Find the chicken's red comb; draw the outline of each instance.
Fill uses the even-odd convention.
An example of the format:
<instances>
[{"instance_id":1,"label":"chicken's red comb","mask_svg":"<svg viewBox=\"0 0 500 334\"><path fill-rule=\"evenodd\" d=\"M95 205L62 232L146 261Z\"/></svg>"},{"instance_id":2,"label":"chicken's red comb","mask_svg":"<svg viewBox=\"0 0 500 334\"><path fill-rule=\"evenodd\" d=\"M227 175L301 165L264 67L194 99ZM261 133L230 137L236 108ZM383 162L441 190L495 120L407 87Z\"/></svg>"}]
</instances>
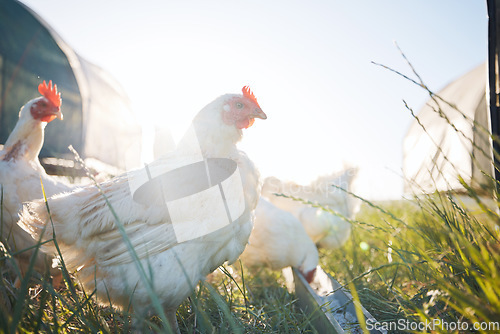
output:
<instances>
[{"instance_id":1,"label":"chicken's red comb","mask_svg":"<svg viewBox=\"0 0 500 334\"><path fill-rule=\"evenodd\" d=\"M60 93L57 92L57 85L52 86L52 82L50 79L48 87L45 80L44 79L43 83L39 84L38 89L39 93L42 95L51 102L54 106L59 107L61 106L61 102L62 102L61 98Z\"/></svg>"},{"instance_id":2,"label":"chicken's red comb","mask_svg":"<svg viewBox=\"0 0 500 334\"><path fill-rule=\"evenodd\" d=\"M251 100L260 108L260 107L255 96L251 90L250 90L249 86L245 86L242 88L243 96Z\"/></svg>"}]
</instances>

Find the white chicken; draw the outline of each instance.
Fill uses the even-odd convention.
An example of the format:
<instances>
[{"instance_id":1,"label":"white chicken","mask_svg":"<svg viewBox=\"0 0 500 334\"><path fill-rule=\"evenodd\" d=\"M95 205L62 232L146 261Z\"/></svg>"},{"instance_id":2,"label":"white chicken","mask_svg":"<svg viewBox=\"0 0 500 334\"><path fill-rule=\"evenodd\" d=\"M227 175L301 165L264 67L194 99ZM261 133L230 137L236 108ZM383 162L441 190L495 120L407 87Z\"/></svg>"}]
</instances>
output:
<instances>
[{"instance_id":1,"label":"white chicken","mask_svg":"<svg viewBox=\"0 0 500 334\"><path fill-rule=\"evenodd\" d=\"M24 250L35 245L35 241L22 229L16 224L18 220L18 213L22 207L22 202L43 198L41 184L42 180L47 195L49 196L69 189L69 186L48 176L38 160L38 156L44 141L44 127L56 117L62 120L60 93L57 92L57 87L50 81L48 87L45 81L37 87L42 96L29 101L20 109L18 122L8 138L0 155L0 185L3 196L3 205L2 209L3 217L1 224L2 240L6 241L12 252ZM23 272L26 270L33 250L21 252L16 256ZM44 254L39 252L35 262L35 269L45 272L47 260Z\"/></svg>"},{"instance_id":2,"label":"white chicken","mask_svg":"<svg viewBox=\"0 0 500 334\"><path fill-rule=\"evenodd\" d=\"M109 305L108 296L115 307L127 308L129 301L139 317L151 311L152 305L148 292L149 287L141 277L138 263L134 262L118 226L122 224L141 264L149 270L151 286L163 306L171 326L178 329L174 312L182 301L190 294L197 282L226 261L233 263L245 249L253 224L253 212L259 199L261 187L258 171L245 154L237 149L236 144L242 139L242 129L251 126L256 118L267 119L250 89L245 85L243 95L231 94L223 95L204 107L194 118L191 129L177 149L177 154L152 163L160 167L169 165L168 172L153 177L154 167L147 171L150 180L138 188L133 185L145 175L143 170L133 171L101 184L102 194L97 186L87 186L70 193L55 196L48 199L55 234L66 266L70 271L76 271L75 275L87 291L96 290L96 297L104 304ZM35 201L25 206L19 223L37 239L47 223L44 239L52 234L48 213L43 201ZM197 166L203 166L202 170L207 172L208 181L201 180L190 172L180 172ZM219 212L223 215L210 220L206 215ZM107 204L106 197L120 221L118 223ZM197 153L202 159L188 166ZM233 177L221 180L226 169ZM240 193L232 193L231 189L240 189ZM201 184L204 191L196 193ZM223 189L223 201L218 200ZM213 196L201 196L210 192ZM185 167L172 168L181 164Z\"/></svg>"},{"instance_id":3,"label":"white chicken","mask_svg":"<svg viewBox=\"0 0 500 334\"><path fill-rule=\"evenodd\" d=\"M339 189L331 185L337 186L352 192L353 184L357 174L357 168L347 168L341 173L320 177L309 185L301 185L291 182L285 182L273 177L267 178L264 183L262 195L269 199L271 203L282 209L293 213L301 222L310 238L321 247L326 248L337 248L343 245L349 238L352 225L340 217L323 210L286 197L278 196L274 194L283 194L310 201L332 209L347 218L353 218L360 208L360 201L354 197Z\"/></svg>"},{"instance_id":4,"label":"white chicken","mask_svg":"<svg viewBox=\"0 0 500 334\"><path fill-rule=\"evenodd\" d=\"M308 282L312 282L318 263L318 252L316 246L309 237L301 223L294 215L289 212L280 209L268 201L261 197L255 211L255 217L254 228L250 236L249 243L240 257L243 263L247 266L252 267L265 265L274 270L280 269L291 266L297 268L304 276Z\"/></svg>"}]
</instances>

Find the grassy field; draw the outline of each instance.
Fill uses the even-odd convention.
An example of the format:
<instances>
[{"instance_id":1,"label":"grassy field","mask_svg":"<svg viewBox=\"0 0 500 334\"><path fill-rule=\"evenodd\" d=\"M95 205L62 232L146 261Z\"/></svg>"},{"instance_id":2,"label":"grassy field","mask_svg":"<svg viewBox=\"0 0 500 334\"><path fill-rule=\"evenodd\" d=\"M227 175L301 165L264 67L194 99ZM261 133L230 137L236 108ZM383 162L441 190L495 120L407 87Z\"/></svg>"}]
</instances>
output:
<instances>
[{"instance_id":1,"label":"grassy field","mask_svg":"<svg viewBox=\"0 0 500 334\"><path fill-rule=\"evenodd\" d=\"M493 211L485 211L478 219L462 207L457 199L449 194L440 194L418 200L381 203L365 203L353 224L353 232L350 240L342 249L322 251L320 261L322 267L344 285L353 283L363 304L379 322L386 324L400 320L418 322L438 320L443 322L491 323L500 320L500 281L498 277L500 260L498 214ZM251 273L238 263L233 266L222 267L200 284L191 297L182 304L178 311L178 318L182 332L193 333L315 333L308 317L297 307L294 294L288 292L280 273L262 269ZM15 265L6 249L2 248L0 295L1 308L0 327L1 332L89 332L118 333L130 330L130 317L126 312L96 305L91 291L83 292L71 278L64 288L53 289L49 278L36 275L21 282L20 288L15 287ZM160 331L162 327L160 318L153 317L147 321L145 330Z\"/></svg>"},{"instance_id":2,"label":"grassy field","mask_svg":"<svg viewBox=\"0 0 500 334\"><path fill-rule=\"evenodd\" d=\"M353 282L364 305L378 321L395 323L399 321L452 323L467 322L471 329L475 322L485 325L491 322L491 326L497 326L500 318L500 282L497 277L500 267L499 218L495 212L489 212L474 216L459 204L459 199L449 194L441 194L419 200L388 203L377 209L366 204L358 218L359 222L349 243L341 250L335 250L324 253L321 262L324 268L345 284ZM454 332L438 326L446 333Z\"/></svg>"}]
</instances>

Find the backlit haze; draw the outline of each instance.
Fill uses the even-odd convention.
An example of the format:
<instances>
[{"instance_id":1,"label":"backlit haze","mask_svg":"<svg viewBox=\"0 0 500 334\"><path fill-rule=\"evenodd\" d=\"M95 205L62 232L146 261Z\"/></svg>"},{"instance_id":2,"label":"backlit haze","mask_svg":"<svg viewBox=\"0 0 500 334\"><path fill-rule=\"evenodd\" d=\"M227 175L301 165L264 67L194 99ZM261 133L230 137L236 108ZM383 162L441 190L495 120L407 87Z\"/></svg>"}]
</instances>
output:
<instances>
[{"instance_id":1,"label":"backlit haze","mask_svg":"<svg viewBox=\"0 0 500 334\"><path fill-rule=\"evenodd\" d=\"M436 91L485 60L487 49L486 1L445 0L381 1L235 1L104 1L22 0L53 27L77 53L108 71L122 84L132 100L135 112L149 134L156 125L170 130L174 139L179 139L196 113L215 98L226 93L239 93L244 85L250 85L268 119L258 120L245 132L241 147L258 166L263 176L273 176L305 183L320 175L333 172L348 164L360 166L357 193L372 199L399 198L402 194L402 141L412 119L402 100L418 111L428 98L423 90L391 72L370 62L374 61L411 75L411 71L395 46L396 41L430 88Z\"/></svg>"}]
</instances>

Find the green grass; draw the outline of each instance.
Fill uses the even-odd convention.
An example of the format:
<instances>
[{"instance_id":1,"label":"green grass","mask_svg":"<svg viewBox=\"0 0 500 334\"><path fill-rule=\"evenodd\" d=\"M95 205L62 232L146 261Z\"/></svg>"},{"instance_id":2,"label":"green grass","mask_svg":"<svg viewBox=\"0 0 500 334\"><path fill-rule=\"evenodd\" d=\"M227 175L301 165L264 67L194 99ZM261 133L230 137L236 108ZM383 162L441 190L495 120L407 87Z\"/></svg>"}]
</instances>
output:
<instances>
[{"instance_id":1,"label":"green grass","mask_svg":"<svg viewBox=\"0 0 500 334\"><path fill-rule=\"evenodd\" d=\"M379 322L396 322L400 319L417 322L430 322L434 319L449 322L468 321L471 325L475 322L497 322L500 317L500 282L498 275L500 268L500 253L499 234L497 226L499 220L485 219L483 214L481 222L473 216L452 197L447 194L437 194L421 200L401 201L383 204L384 208L390 215L365 203L357 219L370 225L355 223L351 240L340 250L322 251L320 264L343 284L354 283L363 304Z\"/></svg>"},{"instance_id":2,"label":"green grass","mask_svg":"<svg viewBox=\"0 0 500 334\"><path fill-rule=\"evenodd\" d=\"M222 267L208 277L206 281L199 284L193 293L180 307L177 313L181 332L196 333L315 333L309 326L309 319L295 305L295 296L286 290L279 274L263 269L254 276L243 271L234 267ZM132 315L105 307L97 305L91 293L84 293L73 278L69 279L72 286L54 289L48 279L35 274L29 281L29 287L18 289L14 287L15 276L8 269L2 271L2 282L0 286L0 332L13 333L17 331L30 333L39 331L49 333L81 332L86 333L120 333L130 330ZM144 332L167 332L160 318L153 316L147 322ZM16 318L14 309L22 307L21 315ZM242 274L246 276L243 280Z\"/></svg>"},{"instance_id":3,"label":"green grass","mask_svg":"<svg viewBox=\"0 0 500 334\"><path fill-rule=\"evenodd\" d=\"M494 322L500 320L500 250L498 226L499 219L495 214L483 215L479 219L469 214L451 194L436 194L419 200L386 202L375 206L365 203L353 226L352 237L342 249L320 251L320 265L343 285L353 284L363 304L379 322L396 322L400 319L419 321L438 319L449 322ZM177 313L181 331L191 333L295 333L314 332L309 319L296 305L295 295L287 291L280 273L263 268L251 273L237 263L231 267L222 267L197 286L191 297L182 304ZM130 329L131 316L124 312L97 305L91 291L83 292L71 275L64 288L54 289L49 278L31 272L32 277L23 281L19 289L14 287L16 264L6 248L2 248L0 295L0 332L86 332L120 333ZM147 322L146 330L157 331L165 330L159 317L151 317Z\"/></svg>"},{"instance_id":4,"label":"green grass","mask_svg":"<svg viewBox=\"0 0 500 334\"><path fill-rule=\"evenodd\" d=\"M353 224L352 237L343 248L335 250L321 250L320 265L346 287L353 283L363 304L379 322L396 322L400 319L419 321L438 319L448 322L492 322L500 320L500 282L499 278L500 250L497 213L485 213L478 219L463 208L455 197L445 193L425 197L418 200L398 201L377 204L365 203ZM177 313L181 331L191 333L296 333L313 332L309 318L296 305L295 295L287 291L280 273L261 268L253 273L236 263L233 267L222 267L197 286L191 297L182 304ZM83 292L71 275L63 289L53 289L49 278L30 272L31 277L24 280L19 289L14 287L17 269L15 262L6 249L2 247L0 293L0 332L86 332L120 333L130 329L131 315L95 304L92 291ZM152 331L165 330L159 317L150 317L145 328Z\"/></svg>"}]
</instances>

